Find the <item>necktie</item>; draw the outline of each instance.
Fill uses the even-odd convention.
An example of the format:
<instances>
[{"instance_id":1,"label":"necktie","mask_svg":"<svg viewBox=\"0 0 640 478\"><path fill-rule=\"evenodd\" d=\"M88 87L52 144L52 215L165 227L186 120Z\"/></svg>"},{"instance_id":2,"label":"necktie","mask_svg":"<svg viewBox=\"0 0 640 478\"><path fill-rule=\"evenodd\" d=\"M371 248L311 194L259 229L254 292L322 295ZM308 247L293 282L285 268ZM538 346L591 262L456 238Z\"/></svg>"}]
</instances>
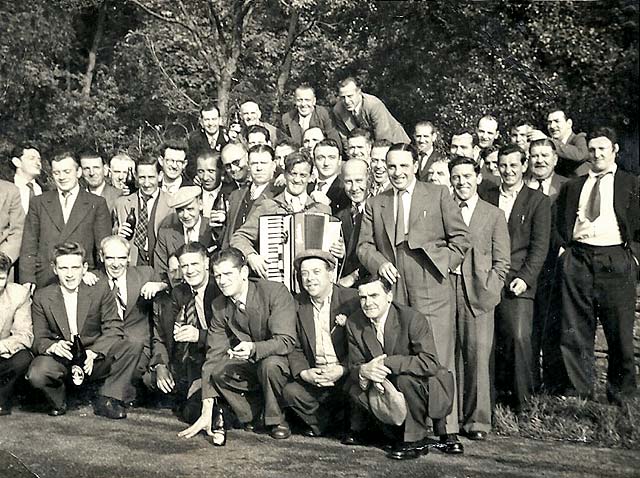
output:
<instances>
[{"instance_id":1,"label":"necktie","mask_svg":"<svg viewBox=\"0 0 640 478\"><path fill-rule=\"evenodd\" d=\"M235 303L236 307L237 307L238 311L244 313L246 310L246 305L241 300L237 300Z\"/></svg>"},{"instance_id":2,"label":"necktie","mask_svg":"<svg viewBox=\"0 0 640 478\"><path fill-rule=\"evenodd\" d=\"M121 291L116 280L111 278L111 288L114 294L118 308L118 312L121 319L124 319L124 314L126 310L126 305L122 296Z\"/></svg>"},{"instance_id":3,"label":"necktie","mask_svg":"<svg viewBox=\"0 0 640 478\"><path fill-rule=\"evenodd\" d=\"M352 204L351 211L352 223L355 224L357 217L360 211L359 208L360 207L356 204Z\"/></svg>"},{"instance_id":4,"label":"necktie","mask_svg":"<svg viewBox=\"0 0 640 478\"><path fill-rule=\"evenodd\" d=\"M466 207L468 207L468 205L466 201L462 201L459 203L459 207L462 209Z\"/></svg>"},{"instance_id":5,"label":"necktie","mask_svg":"<svg viewBox=\"0 0 640 478\"><path fill-rule=\"evenodd\" d=\"M600 189L600 183L602 178L609 173L603 173L605 174L600 174L595 177L596 179L592 189L588 198L585 213L585 217L591 222L595 221L600 215L601 198Z\"/></svg>"},{"instance_id":6,"label":"necktie","mask_svg":"<svg viewBox=\"0 0 640 478\"><path fill-rule=\"evenodd\" d=\"M405 190L403 191L399 191L397 195L397 209L395 231L395 245L397 246L404 242L405 238L405 230L404 211L403 198L407 191Z\"/></svg>"},{"instance_id":7,"label":"necktie","mask_svg":"<svg viewBox=\"0 0 640 478\"><path fill-rule=\"evenodd\" d=\"M150 197L141 193L139 201L139 212L133 239L134 241L134 245L138 248L139 254L146 256L146 246L148 231L148 212L147 203Z\"/></svg>"},{"instance_id":8,"label":"necktie","mask_svg":"<svg viewBox=\"0 0 640 478\"><path fill-rule=\"evenodd\" d=\"M324 186L325 186L327 182L325 181L318 181L316 184L316 191L321 191Z\"/></svg>"},{"instance_id":9,"label":"necktie","mask_svg":"<svg viewBox=\"0 0 640 478\"><path fill-rule=\"evenodd\" d=\"M26 186L29 190L29 198L30 200L35 196L34 187L33 183L30 182L26 184Z\"/></svg>"},{"instance_id":10,"label":"necktie","mask_svg":"<svg viewBox=\"0 0 640 478\"><path fill-rule=\"evenodd\" d=\"M183 311L183 323L179 325L191 325L198 328L198 318L196 306L196 300L197 292L192 290L192 296L185 305ZM177 355L182 363L188 360L190 356L189 349L189 342L180 342L176 344Z\"/></svg>"},{"instance_id":11,"label":"necktie","mask_svg":"<svg viewBox=\"0 0 640 478\"><path fill-rule=\"evenodd\" d=\"M254 185L252 185L250 191L250 199L254 202L257 197L257 187Z\"/></svg>"},{"instance_id":12,"label":"necktie","mask_svg":"<svg viewBox=\"0 0 640 478\"><path fill-rule=\"evenodd\" d=\"M296 196L292 196L291 199L291 206L294 213L297 213L303 210L301 203L300 197Z\"/></svg>"},{"instance_id":13,"label":"necktie","mask_svg":"<svg viewBox=\"0 0 640 478\"><path fill-rule=\"evenodd\" d=\"M542 181L536 178L534 178L531 180L531 184L535 187L532 188L535 189L540 190L542 193Z\"/></svg>"},{"instance_id":14,"label":"necktie","mask_svg":"<svg viewBox=\"0 0 640 478\"><path fill-rule=\"evenodd\" d=\"M384 331L382 325L381 327L380 319L377 319L373 321L373 325L375 329L376 333L376 337L380 344L384 347Z\"/></svg>"}]
</instances>

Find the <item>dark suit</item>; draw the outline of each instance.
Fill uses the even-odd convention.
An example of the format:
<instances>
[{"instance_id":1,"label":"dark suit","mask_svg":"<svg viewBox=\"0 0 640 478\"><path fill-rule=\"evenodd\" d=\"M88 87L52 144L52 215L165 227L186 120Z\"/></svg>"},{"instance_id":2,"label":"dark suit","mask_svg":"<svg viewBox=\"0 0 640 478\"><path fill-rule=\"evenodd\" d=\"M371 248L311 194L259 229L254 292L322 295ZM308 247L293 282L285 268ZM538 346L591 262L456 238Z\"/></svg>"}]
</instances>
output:
<instances>
[{"instance_id":1,"label":"dark suit","mask_svg":"<svg viewBox=\"0 0 640 478\"><path fill-rule=\"evenodd\" d=\"M367 270L363 267L358 258L357 253L357 249L362 221L363 213L358 212L355 216L352 216L351 207L347 207L339 212L336 216L341 221L342 229L342 233L345 243L345 256L340 269L341 273L340 278L347 276L357 270L359 270L358 276L360 280L367 274ZM358 281L356 281L353 287L357 286Z\"/></svg>"},{"instance_id":2,"label":"dark suit","mask_svg":"<svg viewBox=\"0 0 640 478\"><path fill-rule=\"evenodd\" d=\"M316 337L314 313L314 307L307 293L303 291L296 297L297 313L296 331L297 337L295 349L288 356L293 381L287 384L283 392L285 402L317 433L323 433L331 421L333 407L324 406L328 402L339 405L339 409L343 409L345 404L341 389L344 382L342 380L333 387L319 387L304 381L300 377L300 373L311 368L317 367L316 360ZM358 293L352 289L343 288L334 285L332 292L329 317L330 321L331 341L339 363L346 368L348 347L345 328L336 324L336 316L343 313L347 318L359 309Z\"/></svg>"},{"instance_id":3,"label":"dark suit","mask_svg":"<svg viewBox=\"0 0 640 478\"><path fill-rule=\"evenodd\" d=\"M309 123L309 129L314 128L320 128L324 133L325 137L336 140L342 147L339 135L335 128L331 113L325 106L316 105L312 111ZM300 148L303 142L303 132L299 122L299 111L295 108L282 115L282 123L285 134Z\"/></svg>"},{"instance_id":4,"label":"dark suit","mask_svg":"<svg viewBox=\"0 0 640 478\"><path fill-rule=\"evenodd\" d=\"M203 399L222 395L233 409L239 420L248 424L264 410L264 421L267 426L279 425L284 419L280 406L282 391L290 374L287 356L293 349L295 342L295 302L284 285L273 282L249 279L245 312L240 311L227 296L219 296L212 302L213 318L208 332L206 361L202 368ZM249 361L230 358L226 351L238 345L241 341L254 342L254 351Z\"/></svg>"},{"instance_id":5,"label":"dark suit","mask_svg":"<svg viewBox=\"0 0 640 478\"><path fill-rule=\"evenodd\" d=\"M558 157L558 161L555 168L556 173L569 178L577 177L586 174L589 170L589 164L586 162L589 156L588 146L585 133L580 133L576 134L572 132L566 143L553 139Z\"/></svg>"},{"instance_id":6,"label":"dark suit","mask_svg":"<svg viewBox=\"0 0 640 478\"><path fill-rule=\"evenodd\" d=\"M332 215L336 216L338 212L350 206L352 202L346 194L343 179L339 176L336 177L327 191L326 196L331 200L330 206ZM308 194L311 194L316 188L317 182L308 185L307 190Z\"/></svg>"},{"instance_id":7,"label":"dark suit","mask_svg":"<svg viewBox=\"0 0 640 478\"><path fill-rule=\"evenodd\" d=\"M53 246L59 243L73 241L82 245L87 253L86 259L90 269L94 269L97 262L97 248L103 238L111 234L111 218L104 198L92 194L80 189L68 220L65 224L57 190L46 192L32 199L26 221L22 241L20 263L20 282L25 283L34 283L40 287L53 283L55 278L49 259Z\"/></svg>"},{"instance_id":8,"label":"dark suit","mask_svg":"<svg viewBox=\"0 0 640 478\"><path fill-rule=\"evenodd\" d=\"M118 316L115 298L106 281L102 280L90 288L81 282L77 295L77 327L82 342L85 348L99 354L95 360L93 373L89 376L90 380L106 379L100 390L100 394L126 402L135 398L135 391L131 383L140 353L140 345L124 340L124 325ZM65 402L65 379L69 372L67 360L46 354L48 347L61 340L72 341L65 305L61 289L57 283L36 291L33 301L32 314L34 333L34 351L37 356L32 362L27 377L32 386L43 391L46 397L58 408Z\"/></svg>"},{"instance_id":9,"label":"dark suit","mask_svg":"<svg viewBox=\"0 0 640 478\"><path fill-rule=\"evenodd\" d=\"M123 195L122 190L115 187L108 183L106 183L100 196L104 198L107 204L110 214L114 210L117 199Z\"/></svg>"},{"instance_id":10,"label":"dark suit","mask_svg":"<svg viewBox=\"0 0 640 478\"><path fill-rule=\"evenodd\" d=\"M409 228L405 239L399 246L395 246L394 190L389 190L367 200L360 233L358 256L361 262L372 274L376 274L383 263L392 262L398 270L400 277L393 288L394 298L397 302L415 308L428 319L436 339L440 363L452 372L455 368L455 323L450 299L451 293L449 271L459 266L469 245L468 229L463 220L459 208L452 199L447 187L415 181L409 214ZM447 433L458 433L457 400L454 400L452 413L447 419Z\"/></svg>"},{"instance_id":11,"label":"dark suit","mask_svg":"<svg viewBox=\"0 0 640 478\"><path fill-rule=\"evenodd\" d=\"M456 310L456 366L460 423L465 432L478 431L488 432L491 428L492 407L490 393L490 358L493 345L494 327L494 309L500 300L505 277L509 269L510 257L509 235L504 212L479 198L469 224L471 247L467 252L460 270L461 274L451 274Z\"/></svg>"},{"instance_id":12,"label":"dark suit","mask_svg":"<svg viewBox=\"0 0 640 478\"><path fill-rule=\"evenodd\" d=\"M157 240L154 252L154 257L153 266L157 276L168 283L168 279L167 274L169 257L181 247L185 244L184 229L182 224L175 213L166 218L161 225L157 236ZM207 220L201 216L199 231L199 238L198 242L206 248L209 256L217 249L219 245Z\"/></svg>"},{"instance_id":13,"label":"dark suit","mask_svg":"<svg viewBox=\"0 0 640 478\"><path fill-rule=\"evenodd\" d=\"M374 139L375 140L387 139L393 143L411 143L410 139L401 125L393 116L382 101L375 96L366 93L362 93L362 101L359 113L356 117L349 111L345 107L340 99L333 108L334 120L337 129L345 146L349 132L356 128L362 128L371 131Z\"/></svg>"},{"instance_id":14,"label":"dark suit","mask_svg":"<svg viewBox=\"0 0 640 478\"><path fill-rule=\"evenodd\" d=\"M542 192L523 186L516 199L508 221L511 249L511 266L506 278L501 301L496 310L496 385L499 390L513 393L513 404L518 410L533 390L532 349L531 345L533 312L533 300L536 293L538 277L545 261L549 246L551 218L550 200ZM519 278L527 284L527 290L517 297L509 291L509 286L515 278ZM500 189L491 192L486 200L497 207L499 203Z\"/></svg>"},{"instance_id":15,"label":"dark suit","mask_svg":"<svg viewBox=\"0 0 640 478\"><path fill-rule=\"evenodd\" d=\"M158 195L154 203L151 211L147 229L148 247L149 260L153 261L155 247L157 235L163 220L173 212L173 209L168 206L167 201L167 195L162 191L158 191ZM139 193L134 193L120 198L116 201L116 205L115 209L118 217L119 224L123 224L127 215L132 208L135 212L136 218L139 218ZM138 263L138 247L133 243L133 236L130 242L130 263L134 265Z\"/></svg>"},{"instance_id":16,"label":"dark suit","mask_svg":"<svg viewBox=\"0 0 640 478\"><path fill-rule=\"evenodd\" d=\"M185 170L186 177L192 180L194 179L197 173L197 158L200 153L207 152L221 152L222 148L230 141L224 129L220 126L215 145L212 147L209 142L205 132L201 129L196 130L191 133L188 138L188 149L187 159L188 161Z\"/></svg>"},{"instance_id":17,"label":"dark suit","mask_svg":"<svg viewBox=\"0 0 640 478\"><path fill-rule=\"evenodd\" d=\"M222 249L228 248L232 236L237 229L243 225L252 209L256 207L266 199L274 197L282 192L282 188L276 187L270 183L254 201L250 200L250 185L244 186L231 192L229 198L229 202L222 244Z\"/></svg>"},{"instance_id":18,"label":"dark suit","mask_svg":"<svg viewBox=\"0 0 640 478\"><path fill-rule=\"evenodd\" d=\"M424 167L422 166L423 156L420 152L418 155L418 170L416 176L419 181L427 182L427 177L428 171L431 165L435 162L444 156L438 151L434 149L424 165Z\"/></svg>"},{"instance_id":19,"label":"dark suit","mask_svg":"<svg viewBox=\"0 0 640 478\"><path fill-rule=\"evenodd\" d=\"M377 340L375 327L362 311L355 312L347 321L348 351L350 373L353 383L350 389L350 394L355 403L364 408L369 408L366 392L361 389L359 383L360 366L383 354L387 354L383 364L392 371L387 377L405 397L407 408L407 416L404 425L404 441L418 441L426 436L428 418L440 419L447 415L452 407L452 399L455 394L453 380L444 379L448 374L440 365L430 324L423 315L411 308L391 303L384 329L384 346ZM436 434L444 434L435 420L434 426ZM360 425L352 422L352 428L356 431L360 431Z\"/></svg>"},{"instance_id":20,"label":"dark suit","mask_svg":"<svg viewBox=\"0 0 640 478\"><path fill-rule=\"evenodd\" d=\"M562 335L561 352L571 384L580 395L587 396L592 394L596 378L594 367L594 336L597 318L602 324L608 346L608 397L615 398L634 391L636 387L634 359L633 332L635 301L636 258L640 257L640 192L637 178L619 169L615 172L613 186L613 208L623 244L608 246L591 246L573 239L580 195L588 176L573 179L564 185L556 201L554 236L554 246L567 250L561 256Z\"/></svg>"}]
</instances>

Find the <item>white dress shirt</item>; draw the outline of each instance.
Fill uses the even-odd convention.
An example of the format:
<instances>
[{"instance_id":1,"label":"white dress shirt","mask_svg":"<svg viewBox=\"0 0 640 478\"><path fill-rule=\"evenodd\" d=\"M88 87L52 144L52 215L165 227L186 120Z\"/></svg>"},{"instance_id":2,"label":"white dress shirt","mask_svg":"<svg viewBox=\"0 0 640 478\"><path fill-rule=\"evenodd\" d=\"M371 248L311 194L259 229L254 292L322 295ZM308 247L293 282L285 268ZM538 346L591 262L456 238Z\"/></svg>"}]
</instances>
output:
<instances>
[{"instance_id":1,"label":"white dress shirt","mask_svg":"<svg viewBox=\"0 0 640 478\"><path fill-rule=\"evenodd\" d=\"M404 231L405 235L409 232L409 224L410 210L413 192L417 181L414 176L413 181L409 184L402 195L403 206L404 220ZM397 202L398 194L403 192L395 189L394 196L394 220L398 222L397 214L398 206Z\"/></svg>"},{"instance_id":2,"label":"white dress shirt","mask_svg":"<svg viewBox=\"0 0 640 478\"><path fill-rule=\"evenodd\" d=\"M182 177L180 176L173 181L174 182L169 183L166 181L166 177L162 182L162 190L168 194L172 194L176 193L181 186L182 184Z\"/></svg>"},{"instance_id":3,"label":"white dress shirt","mask_svg":"<svg viewBox=\"0 0 640 478\"><path fill-rule=\"evenodd\" d=\"M310 127L310 121L312 114L312 113L306 116L301 116L298 112L299 116L299 120L298 122L300 126L303 133Z\"/></svg>"},{"instance_id":4,"label":"white dress shirt","mask_svg":"<svg viewBox=\"0 0 640 478\"><path fill-rule=\"evenodd\" d=\"M326 195L331 187L333 183L336 179L337 178L337 174L334 175L322 180L318 178L314 190L319 191ZM319 183L323 183L321 187L319 187Z\"/></svg>"},{"instance_id":5,"label":"white dress shirt","mask_svg":"<svg viewBox=\"0 0 640 478\"><path fill-rule=\"evenodd\" d=\"M67 192L67 198L63 195L62 191L58 190L59 199L62 210L64 223L67 223L74 205L78 196L80 188L78 183L74 188Z\"/></svg>"},{"instance_id":6,"label":"white dress shirt","mask_svg":"<svg viewBox=\"0 0 640 478\"><path fill-rule=\"evenodd\" d=\"M331 328L330 313L332 293L326 299L319 303L312 299L311 302L313 309L314 327L315 331L316 359L316 365L320 366L338 364L338 360L331 338Z\"/></svg>"},{"instance_id":7,"label":"white dress shirt","mask_svg":"<svg viewBox=\"0 0 640 478\"><path fill-rule=\"evenodd\" d=\"M285 200L291 207L294 213L303 211L306 205L308 196L306 192L304 192L298 196L292 196L289 192L285 190L284 195Z\"/></svg>"},{"instance_id":8,"label":"white dress shirt","mask_svg":"<svg viewBox=\"0 0 640 478\"><path fill-rule=\"evenodd\" d=\"M498 206L504 213L508 223L513 207L518 195L524 186L524 182L521 182L519 186L514 190L509 192L505 192L502 185L500 187L499 203Z\"/></svg>"},{"instance_id":9,"label":"white dress shirt","mask_svg":"<svg viewBox=\"0 0 640 478\"><path fill-rule=\"evenodd\" d=\"M199 217L197 222L192 228L188 228L183 225L183 231L185 243L194 242L199 242L199 234L202 221L202 217Z\"/></svg>"},{"instance_id":10,"label":"white dress shirt","mask_svg":"<svg viewBox=\"0 0 640 478\"><path fill-rule=\"evenodd\" d=\"M197 294L195 298L195 302L198 319L199 320L200 328L207 329L204 299L205 295L205 291L208 285L208 277L202 286L194 290Z\"/></svg>"},{"instance_id":11,"label":"white dress shirt","mask_svg":"<svg viewBox=\"0 0 640 478\"><path fill-rule=\"evenodd\" d=\"M610 169L606 171L600 181L600 215L592 222L585 217L589 197L596 181L598 174L590 171L580 193L577 216L573 232L573 239L580 242L596 246L605 246L618 245L623 243L618 222L614 210L614 178L618 166L614 163Z\"/></svg>"},{"instance_id":12,"label":"white dress shirt","mask_svg":"<svg viewBox=\"0 0 640 478\"><path fill-rule=\"evenodd\" d=\"M67 291L64 287L60 286L62 293L70 332L72 340L75 335L78 335L77 308L78 294L78 290L71 292Z\"/></svg>"},{"instance_id":13,"label":"white dress shirt","mask_svg":"<svg viewBox=\"0 0 640 478\"><path fill-rule=\"evenodd\" d=\"M209 218L214 205L220 193L222 187L221 183L215 190L209 191L203 190L202 200L203 202L203 209L202 213L204 217Z\"/></svg>"},{"instance_id":14,"label":"white dress shirt","mask_svg":"<svg viewBox=\"0 0 640 478\"><path fill-rule=\"evenodd\" d=\"M103 182L97 189L93 190L92 190L89 188L87 188L87 191L93 194L98 196L102 196L102 194L106 186L106 182Z\"/></svg>"},{"instance_id":15,"label":"white dress shirt","mask_svg":"<svg viewBox=\"0 0 640 478\"><path fill-rule=\"evenodd\" d=\"M31 190L27 184L32 184L33 192L34 196L38 196L42 194L42 190L38 183L34 180L26 181L23 177L16 174L14 177L14 183L18 189L20 194L21 202L23 208L26 215L28 213L30 200Z\"/></svg>"}]
</instances>

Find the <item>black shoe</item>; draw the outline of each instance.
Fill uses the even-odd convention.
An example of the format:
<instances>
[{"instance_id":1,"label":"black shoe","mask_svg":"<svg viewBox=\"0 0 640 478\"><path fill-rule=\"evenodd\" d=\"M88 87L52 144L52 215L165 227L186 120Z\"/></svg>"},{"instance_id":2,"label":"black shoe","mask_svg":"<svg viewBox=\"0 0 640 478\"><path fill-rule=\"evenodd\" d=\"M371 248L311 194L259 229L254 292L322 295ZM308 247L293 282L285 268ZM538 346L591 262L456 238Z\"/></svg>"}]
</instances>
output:
<instances>
[{"instance_id":1,"label":"black shoe","mask_svg":"<svg viewBox=\"0 0 640 478\"><path fill-rule=\"evenodd\" d=\"M302 435L306 437L313 438L315 438L320 436L322 435L318 432L317 432L310 427L308 427L302 431Z\"/></svg>"},{"instance_id":2,"label":"black shoe","mask_svg":"<svg viewBox=\"0 0 640 478\"><path fill-rule=\"evenodd\" d=\"M214 446L222 447L226 445L227 436L225 427L223 411L221 407L215 405L212 420L212 434L211 439Z\"/></svg>"},{"instance_id":3,"label":"black shoe","mask_svg":"<svg viewBox=\"0 0 640 478\"><path fill-rule=\"evenodd\" d=\"M291 431L287 422L284 421L278 425L273 426L270 431L270 436L275 439L288 439L291 435Z\"/></svg>"},{"instance_id":4,"label":"black shoe","mask_svg":"<svg viewBox=\"0 0 640 478\"><path fill-rule=\"evenodd\" d=\"M0 404L0 416L4 416L12 414L11 413L11 407L8 403L6 404Z\"/></svg>"},{"instance_id":5,"label":"black shoe","mask_svg":"<svg viewBox=\"0 0 640 478\"><path fill-rule=\"evenodd\" d=\"M53 405L48 413L49 416L56 417L61 416L66 414L67 410L67 406L66 402L64 402L59 406Z\"/></svg>"},{"instance_id":6,"label":"black shoe","mask_svg":"<svg viewBox=\"0 0 640 478\"><path fill-rule=\"evenodd\" d=\"M256 426L254 422L247 422L249 423L245 423L243 426L244 431L249 432L256 432Z\"/></svg>"},{"instance_id":7,"label":"black shoe","mask_svg":"<svg viewBox=\"0 0 640 478\"><path fill-rule=\"evenodd\" d=\"M341 441L341 444L349 446L362 446L366 444L366 442L361 432L350 431L345 434Z\"/></svg>"},{"instance_id":8,"label":"black shoe","mask_svg":"<svg viewBox=\"0 0 640 478\"><path fill-rule=\"evenodd\" d=\"M96 415L105 417L111 419L123 419L127 417L127 414L124 405L118 400L108 397L98 396L94 405L94 414Z\"/></svg>"},{"instance_id":9,"label":"black shoe","mask_svg":"<svg viewBox=\"0 0 640 478\"><path fill-rule=\"evenodd\" d=\"M462 444L459 440L456 434L448 434L440 436L440 442L437 446L438 449L444 453L451 454L464 454L464 448Z\"/></svg>"},{"instance_id":10,"label":"black shoe","mask_svg":"<svg viewBox=\"0 0 640 478\"><path fill-rule=\"evenodd\" d=\"M482 441L486 440L487 436L487 432L481 431L467 431L469 432L464 432L463 436L464 436L470 440L477 441Z\"/></svg>"},{"instance_id":11,"label":"black shoe","mask_svg":"<svg viewBox=\"0 0 640 478\"><path fill-rule=\"evenodd\" d=\"M388 458L397 460L401 460L416 459L422 454L415 445L415 443L408 442L402 442L393 446L387 455Z\"/></svg>"}]
</instances>

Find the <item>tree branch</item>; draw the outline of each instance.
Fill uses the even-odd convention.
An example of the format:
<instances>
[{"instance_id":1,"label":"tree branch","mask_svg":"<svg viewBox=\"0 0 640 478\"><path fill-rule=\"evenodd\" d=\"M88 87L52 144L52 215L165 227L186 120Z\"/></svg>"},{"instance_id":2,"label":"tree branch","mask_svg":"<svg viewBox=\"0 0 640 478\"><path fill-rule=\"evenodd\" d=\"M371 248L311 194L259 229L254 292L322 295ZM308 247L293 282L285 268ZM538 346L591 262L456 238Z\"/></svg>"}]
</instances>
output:
<instances>
[{"instance_id":1,"label":"tree branch","mask_svg":"<svg viewBox=\"0 0 640 478\"><path fill-rule=\"evenodd\" d=\"M216 11L212 0L208 0L208 12L209 20L213 27L216 34L216 39L224 49L227 53L229 47L227 39L224 30L224 26L219 16Z\"/></svg>"},{"instance_id":2,"label":"tree branch","mask_svg":"<svg viewBox=\"0 0 640 478\"><path fill-rule=\"evenodd\" d=\"M159 13L151 9L138 0L129 0L143 10L149 15L164 22L173 24L178 25L190 31L190 27L183 22L175 18L166 16Z\"/></svg>"}]
</instances>

